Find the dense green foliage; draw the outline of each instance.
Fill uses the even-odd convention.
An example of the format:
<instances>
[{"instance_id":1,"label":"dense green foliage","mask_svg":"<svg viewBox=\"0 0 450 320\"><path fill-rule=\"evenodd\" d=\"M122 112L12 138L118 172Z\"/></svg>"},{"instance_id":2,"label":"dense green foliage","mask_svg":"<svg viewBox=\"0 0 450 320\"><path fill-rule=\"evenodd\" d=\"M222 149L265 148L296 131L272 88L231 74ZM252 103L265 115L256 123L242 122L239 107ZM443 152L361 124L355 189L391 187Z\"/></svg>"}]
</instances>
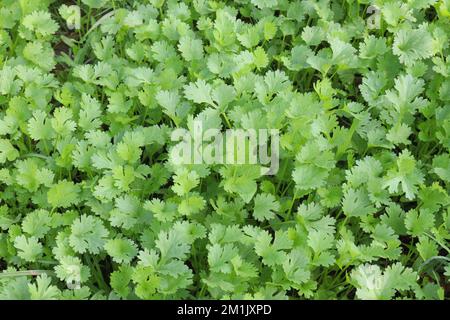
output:
<instances>
[{"instance_id":1,"label":"dense green foliage","mask_svg":"<svg viewBox=\"0 0 450 320\"><path fill-rule=\"evenodd\" d=\"M234 1L118 0L0 0L0 271L0 299L227 299L442 299L449 297L450 255L450 0L296 0L238 0ZM280 130L280 169L276 175L261 175L260 165L176 165L167 159L174 144L170 138L172 128L192 129L193 120L202 121L205 128L270 128Z\"/></svg>"}]
</instances>

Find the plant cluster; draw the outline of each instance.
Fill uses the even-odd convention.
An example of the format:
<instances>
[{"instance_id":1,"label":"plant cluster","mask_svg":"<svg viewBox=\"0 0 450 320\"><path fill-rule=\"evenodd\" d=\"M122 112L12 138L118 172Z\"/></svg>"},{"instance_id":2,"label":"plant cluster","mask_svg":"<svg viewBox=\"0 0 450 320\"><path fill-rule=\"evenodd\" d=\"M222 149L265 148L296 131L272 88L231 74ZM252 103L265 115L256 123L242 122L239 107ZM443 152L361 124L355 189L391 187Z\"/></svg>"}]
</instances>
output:
<instances>
[{"instance_id":1,"label":"plant cluster","mask_svg":"<svg viewBox=\"0 0 450 320\"><path fill-rule=\"evenodd\" d=\"M449 297L450 257L450 0L183 0L72 0L0 0L0 271L0 299L443 299ZM280 133L280 168L275 175L261 175L261 165L173 164L169 156L175 144L169 137L173 129L184 128L191 132L194 121L201 121L204 129L277 129Z\"/></svg>"}]
</instances>

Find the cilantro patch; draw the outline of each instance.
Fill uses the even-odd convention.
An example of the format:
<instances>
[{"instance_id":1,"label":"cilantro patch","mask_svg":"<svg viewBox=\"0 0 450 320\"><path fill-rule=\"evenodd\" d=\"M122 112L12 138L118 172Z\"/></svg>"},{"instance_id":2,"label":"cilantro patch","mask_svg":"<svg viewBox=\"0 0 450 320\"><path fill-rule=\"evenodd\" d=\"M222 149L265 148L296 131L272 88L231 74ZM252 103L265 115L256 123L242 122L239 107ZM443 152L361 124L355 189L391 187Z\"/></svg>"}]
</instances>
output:
<instances>
[{"instance_id":1,"label":"cilantro patch","mask_svg":"<svg viewBox=\"0 0 450 320\"><path fill-rule=\"evenodd\" d=\"M28 1L0 0L0 299L448 299L450 270L450 1L251 0L229 1L184 0L83 0L75 1L41 0ZM187 141L196 134L197 123L207 132L233 130L274 130L280 139L267 141L267 151L276 156L277 166L268 173L264 163L176 163L179 141ZM192 147L195 153L205 146L221 155L220 144L213 135ZM173 140L174 131L182 130L178 141ZM246 144L240 151L252 150Z\"/></svg>"}]
</instances>

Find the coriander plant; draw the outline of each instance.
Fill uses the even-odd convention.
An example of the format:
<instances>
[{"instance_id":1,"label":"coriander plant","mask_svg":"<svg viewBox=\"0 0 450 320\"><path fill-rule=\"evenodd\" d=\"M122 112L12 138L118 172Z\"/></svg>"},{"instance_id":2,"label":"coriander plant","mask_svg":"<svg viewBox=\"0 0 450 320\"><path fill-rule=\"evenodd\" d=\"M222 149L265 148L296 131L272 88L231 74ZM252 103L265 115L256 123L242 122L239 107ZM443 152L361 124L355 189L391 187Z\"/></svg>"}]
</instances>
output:
<instances>
[{"instance_id":1,"label":"coriander plant","mask_svg":"<svg viewBox=\"0 0 450 320\"><path fill-rule=\"evenodd\" d=\"M0 299L444 299L450 297L450 0L441 0L95 0L0 0ZM218 140L228 132L237 132L237 136L251 132L272 163L248 160L256 146L248 135L239 149ZM184 149L194 153L212 151L211 157L227 155L226 161L181 161L180 146L198 135L197 128L212 133Z\"/></svg>"}]
</instances>

